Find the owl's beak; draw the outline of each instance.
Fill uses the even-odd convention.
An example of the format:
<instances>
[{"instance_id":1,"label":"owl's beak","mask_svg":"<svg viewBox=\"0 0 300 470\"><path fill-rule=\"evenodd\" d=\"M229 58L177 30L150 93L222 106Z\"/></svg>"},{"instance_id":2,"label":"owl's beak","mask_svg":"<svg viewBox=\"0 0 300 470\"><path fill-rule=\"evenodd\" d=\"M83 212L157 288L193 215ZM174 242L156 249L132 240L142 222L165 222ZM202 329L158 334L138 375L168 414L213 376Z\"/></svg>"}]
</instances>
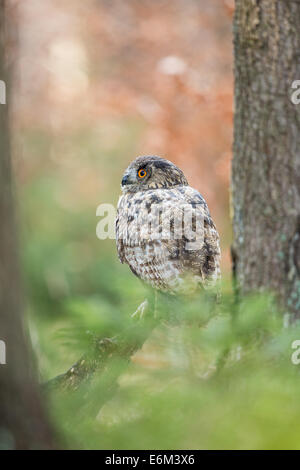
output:
<instances>
[{"instance_id":1,"label":"owl's beak","mask_svg":"<svg viewBox=\"0 0 300 470\"><path fill-rule=\"evenodd\" d=\"M127 174L123 176L121 184L123 185L121 186L124 186L128 184L129 184L129 175Z\"/></svg>"},{"instance_id":2,"label":"owl's beak","mask_svg":"<svg viewBox=\"0 0 300 470\"><path fill-rule=\"evenodd\" d=\"M128 185L130 184L134 184L136 182L135 173L131 172L127 173L123 176L121 184L122 184L122 186Z\"/></svg>"}]
</instances>

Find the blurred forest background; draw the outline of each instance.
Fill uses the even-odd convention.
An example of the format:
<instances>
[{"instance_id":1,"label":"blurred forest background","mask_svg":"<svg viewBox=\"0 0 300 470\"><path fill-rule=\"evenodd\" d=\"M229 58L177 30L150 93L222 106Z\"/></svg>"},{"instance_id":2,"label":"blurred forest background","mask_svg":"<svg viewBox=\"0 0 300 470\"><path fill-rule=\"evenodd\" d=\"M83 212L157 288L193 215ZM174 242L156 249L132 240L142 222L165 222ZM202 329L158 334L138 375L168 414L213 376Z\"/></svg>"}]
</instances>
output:
<instances>
[{"instance_id":1,"label":"blurred forest background","mask_svg":"<svg viewBox=\"0 0 300 470\"><path fill-rule=\"evenodd\" d=\"M67 369L84 352L91 331L107 336L117 333L145 296L144 286L118 261L114 240L99 241L96 237L96 208L101 203L117 204L122 173L132 159L141 154L157 154L172 160L183 169L191 185L198 189L206 199L221 236L223 279L230 280L230 260L231 226L229 212L229 185L232 138L233 90L232 61L232 30L233 0L132 0L128 1L108 0L42 0L10 0L10 16L17 25L18 35L11 38L11 62L14 74L13 139L13 160L18 188L18 210L21 220L22 259L31 337L43 382ZM245 316L232 332L232 299L225 294L225 313L206 329L188 333L161 327L135 356L127 374L122 376L119 392L102 410L98 420L85 419L71 399L54 404L52 414L67 437L67 445L88 448L256 448L299 447L299 406L294 391L294 369L282 367L275 375L272 366L273 356L289 349L290 336L267 345L257 354L258 339L252 331L262 325L265 337L279 328L270 299L251 299L244 308ZM215 359L230 345L235 345L235 354L239 355L242 344L250 345L245 361L236 365L223 376L204 381L215 369ZM199 303L191 305L195 312L202 309ZM278 416L273 411L283 407L285 411Z\"/></svg>"},{"instance_id":2,"label":"blurred forest background","mask_svg":"<svg viewBox=\"0 0 300 470\"><path fill-rule=\"evenodd\" d=\"M28 0L15 3L19 34L16 51L14 103L14 161L19 185L25 249L25 279L30 292L30 310L51 329L70 312L94 298L97 310L116 308L117 313L121 306L125 315L135 310L136 291L142 289L127 267L119 265L114 240L99 241L96 237L96 207L101 203L117 204L122 173L132 159L141 154L156 154L171 159L183 169L191 184L204 194L222 237L224 276L230 275L229 247L230 241L230 225L228 205L232 131L232 94L233 90L231 36L232 2L216 0L210 2L177 0L173 2L163 1L81 1ZM52 356L42 354L42 367ZM128 303L128 295L132 295L132 304Z\"/></svg>"}]
</instances>

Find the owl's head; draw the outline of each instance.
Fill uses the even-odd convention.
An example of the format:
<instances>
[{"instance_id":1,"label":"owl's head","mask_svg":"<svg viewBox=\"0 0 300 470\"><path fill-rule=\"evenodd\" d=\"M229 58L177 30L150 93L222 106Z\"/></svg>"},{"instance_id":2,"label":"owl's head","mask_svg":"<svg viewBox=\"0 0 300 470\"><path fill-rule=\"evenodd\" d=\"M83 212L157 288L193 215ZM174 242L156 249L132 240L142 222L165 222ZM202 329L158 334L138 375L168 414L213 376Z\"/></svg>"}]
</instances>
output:
<instances>
[{"instance_id":1,"label":"owl's head","mask_svg":"<svg viewBox=\"0 0 300 470\"><path fill-rule=\"evenodd\" d=\"M142 191L150 189L165 189L180 186L187 186L188 183L182 171L175 165L171 162L163 158L156 156L140 156L129 165L124 174L122 180L122 192L133 192Z\"/></svg>"}]
</instances>

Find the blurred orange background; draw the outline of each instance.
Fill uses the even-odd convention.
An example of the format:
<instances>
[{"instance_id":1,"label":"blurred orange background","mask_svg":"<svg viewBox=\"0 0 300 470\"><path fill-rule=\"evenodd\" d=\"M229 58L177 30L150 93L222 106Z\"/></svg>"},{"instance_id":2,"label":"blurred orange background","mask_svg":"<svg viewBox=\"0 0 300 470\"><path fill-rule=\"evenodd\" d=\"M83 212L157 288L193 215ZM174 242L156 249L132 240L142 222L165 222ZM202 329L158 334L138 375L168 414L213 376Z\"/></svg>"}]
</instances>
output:
<instances>
[{"instance_id":1,"label":"blurred orange background","mask_svg":"<svg viewBox=\"0 0 300 470\"><path fill-rule=\"evenodd\" d=\"M221 236L223 251L223 271L229 273L230 267L229 249L231 234L229 215L229 182L232 136L233 79L232 72L231 27L234 0L133 0L127 1L109 0L63 1L53 0L10 1L10 13L18 25L17 45L13 63L14 75L14 102L13 113L15 166L19 182L24 186L49 176L54 177L60 182L54 195L59 204L73 212L78 208L89 207L93 212L101 201L116 204L122 172L131 160L141 154L156 154L170 159L183 169L191 185L197 188L206 199ZM36 202L36 211L44 208Z\"/></svg>"}]
</instances>

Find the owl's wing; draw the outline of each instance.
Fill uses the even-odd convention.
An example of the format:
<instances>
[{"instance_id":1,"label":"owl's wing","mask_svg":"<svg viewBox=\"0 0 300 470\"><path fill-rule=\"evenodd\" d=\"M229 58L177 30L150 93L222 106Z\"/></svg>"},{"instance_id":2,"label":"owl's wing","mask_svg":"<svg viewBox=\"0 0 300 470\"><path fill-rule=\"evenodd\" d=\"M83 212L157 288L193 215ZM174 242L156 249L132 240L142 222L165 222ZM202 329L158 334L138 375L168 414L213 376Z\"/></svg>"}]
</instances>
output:
<instances>
[{"instance_id":1,"label":"owl's wing","mask_svg":"<svg viewBox=\"0 0 300 470\"><path fill-rule=\"evenodd\" d=\"M191 287L201 285L205 287L215 283L220 275L220 259L219 236L210 215L205 201L198 191L188 186L183 186L168 191L158 190L146 192L141 200L140 194L135 202L134 198L121 197L119 201L116 222L116 240L119 258L122 263L127 263L134 274L160 289L177 292L181 285ZM148 232L149 226L149 220L157 230ZM162 210L162 218L157 214ZM188 277L188 283L184 282Z\"/></svg>"},{"instance_id":2,"label":"owl's wing","mask_svg":"<svg viewBox=\"0 0 300 470\"><path fill-rule=\"evenodd\" d=\"M220 278L220 251L219 236L213 221L210 215L208 207L205 201L198 191L188 186L179 188L180 193L184 202L184 206L180 206L174 211L174 218L183 219L183 235L180 239L175 237L165 242L170 254L170 258L175 262L180 263L181 271L192 274L194 276L199 277L199 281L204 287L212 285ZM173 226L177 223L174 219Z\"/></svg>"}]
</instances>

